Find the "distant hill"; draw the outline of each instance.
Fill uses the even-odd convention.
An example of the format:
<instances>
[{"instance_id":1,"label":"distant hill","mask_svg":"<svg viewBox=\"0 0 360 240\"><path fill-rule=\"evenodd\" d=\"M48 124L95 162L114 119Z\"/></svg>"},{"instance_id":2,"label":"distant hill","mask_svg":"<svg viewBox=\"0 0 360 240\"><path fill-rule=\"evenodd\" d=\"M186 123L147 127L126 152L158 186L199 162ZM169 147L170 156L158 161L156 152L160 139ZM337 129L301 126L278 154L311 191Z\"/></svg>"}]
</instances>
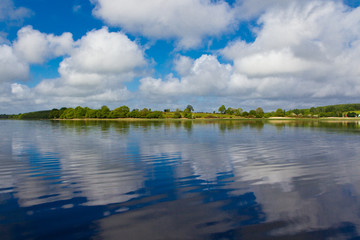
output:
<instances>
[{"instance_id":1,"label":"distant hill","mask_svg":"<svg viewBox=\"0 0 360 240\"><path fill-rule=\"evenodd\" d=\"M49 119L49 115L51 111L52 110L43 110L45 111L40 111L32 112L21 114L20 119Z\"/></svg>"},{"instance_id":2,"label":"distant hill","mask_svg":"<svg viewBox=\"0 0 360 240\"><path fill-rule=\"evenodd\" d=\"M316 107L313 107L309 109L296 109L290 110L287 112L292 112L296 114L300 113L304 115L310 114L313 115L317 115L320 117L341 117L345 114L351 112L360 110L360 104L356 103L354 104L344 104L332 105Z\"/></svg>"},{"instance_id":3,"label":"distant hill","mask_svg":"<svg viewBox=\"0 0 360 240\"><path fill-rule=\"evenodd\" d=\"M44 111L39 111L31 112L15 115L0 115L0 118L7 119L22 119L26 120L37 119L49 119L49 115L51 111L52 110L42 110Z\"/></svg>"}]
</instances>

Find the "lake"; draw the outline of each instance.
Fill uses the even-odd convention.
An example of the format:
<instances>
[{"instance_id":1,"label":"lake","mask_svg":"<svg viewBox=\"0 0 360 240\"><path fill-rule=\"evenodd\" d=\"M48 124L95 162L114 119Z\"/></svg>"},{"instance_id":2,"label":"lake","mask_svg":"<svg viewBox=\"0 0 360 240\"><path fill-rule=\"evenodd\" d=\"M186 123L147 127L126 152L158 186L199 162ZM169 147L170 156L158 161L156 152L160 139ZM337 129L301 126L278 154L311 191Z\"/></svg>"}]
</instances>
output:
<instances>
[{"instance_id":1,"label":"lake","mask_svg":"<svg viewBox=\"0 0 360 240\"><path fill-rule=\"evenodd\" d=\"M356 121L347 122L289 121L203 120L165 121L30 121L0 120L0 239L231 239L360 239L360 123Z\"/></svg>"}]
</instances>

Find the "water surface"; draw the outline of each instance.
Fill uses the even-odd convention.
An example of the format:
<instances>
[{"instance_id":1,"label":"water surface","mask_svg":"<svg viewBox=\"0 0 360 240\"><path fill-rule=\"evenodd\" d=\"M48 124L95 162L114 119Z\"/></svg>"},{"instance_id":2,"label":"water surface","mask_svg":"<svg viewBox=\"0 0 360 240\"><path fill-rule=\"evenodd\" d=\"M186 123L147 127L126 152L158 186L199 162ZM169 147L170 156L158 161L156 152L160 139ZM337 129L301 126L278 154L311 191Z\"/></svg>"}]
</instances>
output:
<instances>
[{"instance_id":1,"label":"water surface","mask_svg":"<svg viewBox=\"0 0 360 240\"><path fill-rule=\"evenodd\" d=\"M360 122L276 121L134 121L14 121L2 120L0 124L0 239L359 239L360 225Z\"/></svg>"}]
</instances>

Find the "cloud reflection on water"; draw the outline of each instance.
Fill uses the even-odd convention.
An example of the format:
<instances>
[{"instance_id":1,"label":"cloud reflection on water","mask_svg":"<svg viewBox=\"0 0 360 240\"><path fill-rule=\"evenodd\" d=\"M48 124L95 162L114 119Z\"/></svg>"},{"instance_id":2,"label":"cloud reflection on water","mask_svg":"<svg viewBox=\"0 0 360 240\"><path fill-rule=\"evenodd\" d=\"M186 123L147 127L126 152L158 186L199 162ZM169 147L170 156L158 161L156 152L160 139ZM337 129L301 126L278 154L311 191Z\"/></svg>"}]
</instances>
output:
<instances>
[{"instance_id":1,"label":"cloud reflection on water","mask_svg":"<svg viewBox=\"0 0 360 240\"><path fill-rule=\"evenodd\" d=\"M3 168L0 172L0 201L11 188L21 207L28 207L86 197L81 206L105 206L109 208L97 222L103 230L101 236L111 237L121 233L138 236L161 233L155 229L163 229L163 233L179 236L201 236L229 232L245 235L251 225L267 228L267 224L276 224L265 231L276 236L290 236L314 230L331 230L342 232L342 226L351 226L356 229L349 233L359 232L359 204L358 197L360 193L360 165L357 160L360 153L356 124L353 131L342 127L343 123L332 124L281 122L274 123L230 121L178 122L87 122L64 121L39 125L35 122L28 123L32 127L6 133L5 141L0 143ZM67 201L64 207L77 207Z\"/></svg>"}]
</instances>

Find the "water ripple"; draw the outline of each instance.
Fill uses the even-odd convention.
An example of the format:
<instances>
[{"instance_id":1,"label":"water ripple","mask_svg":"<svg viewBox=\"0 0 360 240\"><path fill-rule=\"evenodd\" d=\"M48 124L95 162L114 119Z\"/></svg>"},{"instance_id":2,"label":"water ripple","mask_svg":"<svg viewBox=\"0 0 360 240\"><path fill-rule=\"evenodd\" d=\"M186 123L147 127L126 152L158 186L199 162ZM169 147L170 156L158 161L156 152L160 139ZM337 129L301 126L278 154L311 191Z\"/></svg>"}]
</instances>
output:
<instances>
[{"instance_id":1,"label":"water ripple","mask_svg":"<svg viewBox=\"0 0 360 240\"><path fill-rule=\"evenodd\" d=\"M0 229L5 239L105 239L121 237L125 239L287 239L295 238L318 239L348 239L358 237L360 222L359 216L360 172L358 129L349 130L348 125L328 124L243 122L239 121L213 121L195 122L189 121L167 122L71 122L4 121L0 128L3 140L0 144Z\"/></svg>"}]
</instances>

